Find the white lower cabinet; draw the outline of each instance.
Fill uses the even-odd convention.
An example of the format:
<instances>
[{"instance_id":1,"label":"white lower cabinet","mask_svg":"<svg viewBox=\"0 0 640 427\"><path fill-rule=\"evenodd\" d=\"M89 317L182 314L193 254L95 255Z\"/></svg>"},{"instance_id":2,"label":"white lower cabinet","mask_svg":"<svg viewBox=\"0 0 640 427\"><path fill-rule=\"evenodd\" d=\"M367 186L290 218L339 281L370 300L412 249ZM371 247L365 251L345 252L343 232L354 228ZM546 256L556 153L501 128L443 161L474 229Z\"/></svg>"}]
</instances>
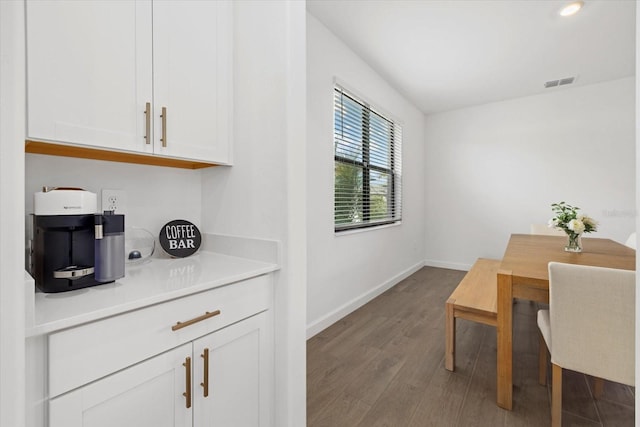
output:
<instances>
[{"instance_id":1,"label":"white lower cabinet","mask_svg":"<svg viewBox=\"0 0 640 427\"><path fill-rule=\"evenodd\" d=\"M267 274L54 332L40 338L43 353L42 362L47 379L40 388L34 380L32 407L38 412L38 401L48 402L48 412L44 407L29 425L37 427L272 427L274 423L274 384L273 291L272 276Z\"/></svg>"},{"instance_id":2,"label":"white lower cabinet","mask_svg":"<svg viewBox=\"0 0 640 427\"><path fill-rule=\"evenodd\" d=\"M267 326L271 323L269 312L265 312L193 342L195 365L194 363L193 425L198 427L221 426L245 427L256 426L271 426L273 402L273 358L271 329Z\"/></svg>"},{"instance_id":3,"label":"white lower cabinet","mask_svg":"<svg viewBox=\"0 0 640 427\"><path fill-rule=\"evenodd\" d=\"M198 427L211 426L248 427L268 427L272 425L273 350L270 312L266 311L256 315L101 379L55 398L49 404L49 427Z\"/></svg>"},{"instance_id":4,"label":"white lower cabinet","mask_svg":"<svg viewBox=\"0 0 640 427\"><path fill-rule=\"evenodd\" d=\"M117 373L51 400L49 407L50 427L152 427L187 427L192 425L192 414L185 408L183 395L186 380L185 369L182 365L187 357L191 357L191 345L187 344Z\"/></svg>"}]
</instances>

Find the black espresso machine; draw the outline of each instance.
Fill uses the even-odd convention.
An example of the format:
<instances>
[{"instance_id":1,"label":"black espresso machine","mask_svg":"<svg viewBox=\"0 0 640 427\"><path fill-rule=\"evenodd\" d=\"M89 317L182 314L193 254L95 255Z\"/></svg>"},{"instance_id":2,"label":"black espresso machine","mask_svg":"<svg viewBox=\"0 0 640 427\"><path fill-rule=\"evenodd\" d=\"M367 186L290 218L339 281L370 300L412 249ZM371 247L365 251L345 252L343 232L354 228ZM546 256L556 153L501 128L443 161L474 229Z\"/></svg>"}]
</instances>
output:
<instances>
[{"instance_id":1,"label":"black espresso machine","mask_svg":"<svg viewBox=\"0 0 640 427\"><path fill-rule=\"evenodd\" d=\"M37 287L44 292L50 293L68 291L112 282L124 276L124 215L117 215L107 211L102 214L97 214L96 194L77 188L46 188L34 195L33 234L31 264L31 271Z\"/></svg>"}]
</instances>

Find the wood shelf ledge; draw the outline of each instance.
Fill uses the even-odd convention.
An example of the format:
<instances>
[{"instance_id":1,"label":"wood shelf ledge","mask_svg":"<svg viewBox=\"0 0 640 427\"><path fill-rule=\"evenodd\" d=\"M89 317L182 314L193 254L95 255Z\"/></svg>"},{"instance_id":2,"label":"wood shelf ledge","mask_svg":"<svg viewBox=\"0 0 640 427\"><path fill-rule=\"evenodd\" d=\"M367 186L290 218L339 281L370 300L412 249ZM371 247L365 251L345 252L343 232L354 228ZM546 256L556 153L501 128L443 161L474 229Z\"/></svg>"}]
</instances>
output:
<instances>
[{"instance_id":1,"label":"wood shelf ledge","mask_svg":"<svg viewBox=\"0 0 640 427\"><path fill-rule=\"evenodd\" d=\"M199 169L218 166L218 164L189 160L163 157L154 155L115 151L53 143L25 140L25 152L27 153L59 156L127 163L169 167L188 169Z\"/></svg>"}]
</instances>

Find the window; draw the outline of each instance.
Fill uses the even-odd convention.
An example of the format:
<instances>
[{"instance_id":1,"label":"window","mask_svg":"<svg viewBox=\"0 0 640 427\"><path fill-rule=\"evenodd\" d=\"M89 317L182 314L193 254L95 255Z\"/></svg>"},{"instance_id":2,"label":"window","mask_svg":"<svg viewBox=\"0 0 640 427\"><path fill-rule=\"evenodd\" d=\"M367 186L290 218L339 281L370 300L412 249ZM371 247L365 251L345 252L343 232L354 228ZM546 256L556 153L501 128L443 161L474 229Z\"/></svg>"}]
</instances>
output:
<instances>
[{"instance_id":1,"label":"window","mask_svg":"<svg viewBox=\"0 0 640 427\"><path fill-rule=\"evenodd\" d=\"M334 231L340 231L399 222L401 218L401 151L402 131L400 126L378 112L371 106L347 92L337 85L334 92Z\"/></svg>"}]
</instances>

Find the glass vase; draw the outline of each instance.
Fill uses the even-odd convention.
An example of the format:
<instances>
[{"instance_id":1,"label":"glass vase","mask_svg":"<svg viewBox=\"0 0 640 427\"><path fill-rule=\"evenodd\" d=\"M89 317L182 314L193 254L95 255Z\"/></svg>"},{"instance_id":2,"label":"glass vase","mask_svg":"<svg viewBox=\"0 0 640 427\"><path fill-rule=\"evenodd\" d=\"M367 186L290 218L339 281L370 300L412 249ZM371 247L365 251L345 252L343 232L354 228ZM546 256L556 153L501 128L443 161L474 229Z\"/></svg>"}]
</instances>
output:
<instances>
[{"instance_id":1,"label":"glass vase","mask_svg":"<svg viewBox=\"0 0 640 427\"><path fill-rule=\"evenodd\" d=\"M577 253L582 252L581 237L581 235L577 234L568 234L568 242L564 249L564 251Z\"/></svg>"}]
</instances>

